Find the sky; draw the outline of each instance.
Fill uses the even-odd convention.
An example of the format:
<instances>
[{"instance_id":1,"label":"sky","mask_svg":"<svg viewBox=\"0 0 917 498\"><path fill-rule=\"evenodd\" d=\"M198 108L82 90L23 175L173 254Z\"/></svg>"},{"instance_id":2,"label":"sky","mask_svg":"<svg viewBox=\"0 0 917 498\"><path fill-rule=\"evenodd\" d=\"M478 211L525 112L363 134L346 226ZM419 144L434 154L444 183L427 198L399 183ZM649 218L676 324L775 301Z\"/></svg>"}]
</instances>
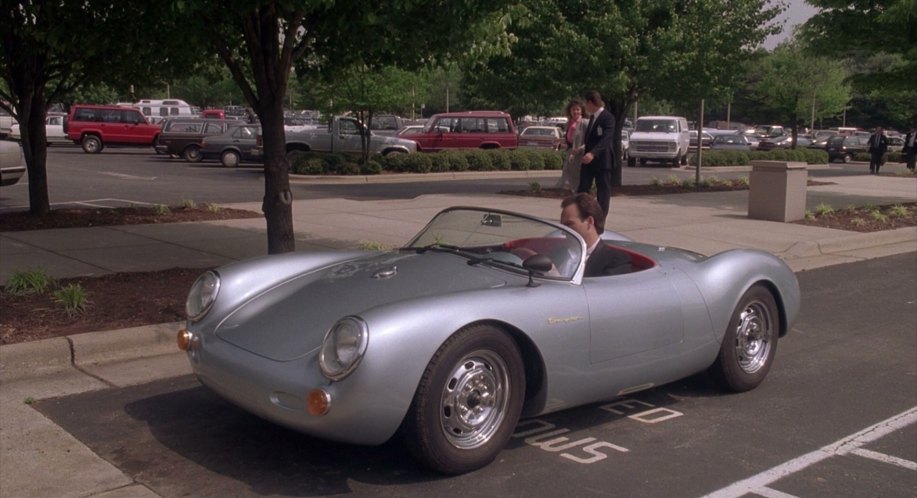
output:
<instances>
[{"instance_id":1,"label":"sky","mask_svg":"<svg viewBox=\"0 0 917 498\"><path fill-rule=\"evenodd\" d=\"M785 21L783 28L783 32L777 35L769 37L764 43L764 47L769 50L773 49L781 42L791 37L795 26L803 23L817 12L816 8L808 4L803 0L789 0L787 9L782 15L778 17L777 22Z\"/></svg>"}]
</instances>

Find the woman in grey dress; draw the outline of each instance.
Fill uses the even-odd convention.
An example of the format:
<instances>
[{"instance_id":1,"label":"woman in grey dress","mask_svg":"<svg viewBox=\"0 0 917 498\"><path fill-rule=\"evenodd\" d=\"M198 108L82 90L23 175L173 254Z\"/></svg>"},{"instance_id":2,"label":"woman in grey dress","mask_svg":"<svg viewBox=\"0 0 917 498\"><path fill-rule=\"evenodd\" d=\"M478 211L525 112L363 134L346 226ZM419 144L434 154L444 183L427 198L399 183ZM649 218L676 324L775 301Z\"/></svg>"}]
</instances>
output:
<instances>
[{"instance_id":1,"label":"woman in grey dress","mask_svg":"<svg viewBox=\"0 0 917 498\"><path fill-rule=\"evenodd\" d=\"M566 153L561 178L557 187L573 192L577 189L579 182L581 163L584 149L583 145L587 122L584 118L585 107L581 101L574 99L567 104L565 114L568 118L565 136L566 146Z\"/></svg>"}]
</instances>

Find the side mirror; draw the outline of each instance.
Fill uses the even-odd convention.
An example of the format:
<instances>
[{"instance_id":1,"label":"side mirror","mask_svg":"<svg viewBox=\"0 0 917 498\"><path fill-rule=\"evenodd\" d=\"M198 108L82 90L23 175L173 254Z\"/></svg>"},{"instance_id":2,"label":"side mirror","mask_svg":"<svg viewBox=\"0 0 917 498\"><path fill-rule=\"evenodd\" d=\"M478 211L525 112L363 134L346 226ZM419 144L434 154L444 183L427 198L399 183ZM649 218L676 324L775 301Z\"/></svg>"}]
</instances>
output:
<instances>
[{"instance_id":1,"label":"side mirror","mask_svg":"<svg viewBox=\"0 0 917 498\"><path fill-rule=\"evenodd\" d=\"M525 269L539 273L548 273L553 267L553 263L549 257L543 254L536 254L529 257L523 261L523 266Z\"/></svg>"}]
</instances>

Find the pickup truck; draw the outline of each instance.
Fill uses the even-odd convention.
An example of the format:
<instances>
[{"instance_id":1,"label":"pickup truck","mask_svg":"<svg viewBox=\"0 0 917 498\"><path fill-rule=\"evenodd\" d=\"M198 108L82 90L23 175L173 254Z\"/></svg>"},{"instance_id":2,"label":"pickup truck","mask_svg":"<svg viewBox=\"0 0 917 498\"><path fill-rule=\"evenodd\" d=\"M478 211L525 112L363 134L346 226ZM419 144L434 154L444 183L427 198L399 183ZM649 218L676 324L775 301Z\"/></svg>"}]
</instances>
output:
<instances>
[{"instance_id":1,"label":"pickup truck","mask_svg":"<svg viewBox=\"0 0 917 498\"><path fill-rule=\"evenodd\" d=\"M301 151L362 153L361 129L365 131L365 126L356 118L339 116L331 119L327 126L286 131L286 152ZM370 133L369 152L386 155L394 153L415 153L418 147L414 141L391 136L381 136ZM261 155L260 136L259 143L252 152L253 155Z\"/></svg>"}]
</instances>

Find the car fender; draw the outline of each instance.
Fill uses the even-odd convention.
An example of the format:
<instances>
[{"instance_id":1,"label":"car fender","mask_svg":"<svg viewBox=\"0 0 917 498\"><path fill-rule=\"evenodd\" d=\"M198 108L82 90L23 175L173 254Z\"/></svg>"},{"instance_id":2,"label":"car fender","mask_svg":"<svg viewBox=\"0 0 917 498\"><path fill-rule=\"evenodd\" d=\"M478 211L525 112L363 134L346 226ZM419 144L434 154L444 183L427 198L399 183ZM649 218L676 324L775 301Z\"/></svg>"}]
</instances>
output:
<instances>
[{"instance_id":1,"label":"car fender","mask_svg":"<svg viewBox=\"0 0 917 498\"><path fill-rule=\"evenodd\" d=\"M795 274L780 258L763 251L748 249L735 249L716 254L699 263L686 265L682 268L695 282L703 295L718 341L722 341L728 323L741 297L748 289L757 284L765 285L773 293L780 315L780 335L785 335L794 323L800 310L801 294Z\"/></svg>"}]
</instances>

